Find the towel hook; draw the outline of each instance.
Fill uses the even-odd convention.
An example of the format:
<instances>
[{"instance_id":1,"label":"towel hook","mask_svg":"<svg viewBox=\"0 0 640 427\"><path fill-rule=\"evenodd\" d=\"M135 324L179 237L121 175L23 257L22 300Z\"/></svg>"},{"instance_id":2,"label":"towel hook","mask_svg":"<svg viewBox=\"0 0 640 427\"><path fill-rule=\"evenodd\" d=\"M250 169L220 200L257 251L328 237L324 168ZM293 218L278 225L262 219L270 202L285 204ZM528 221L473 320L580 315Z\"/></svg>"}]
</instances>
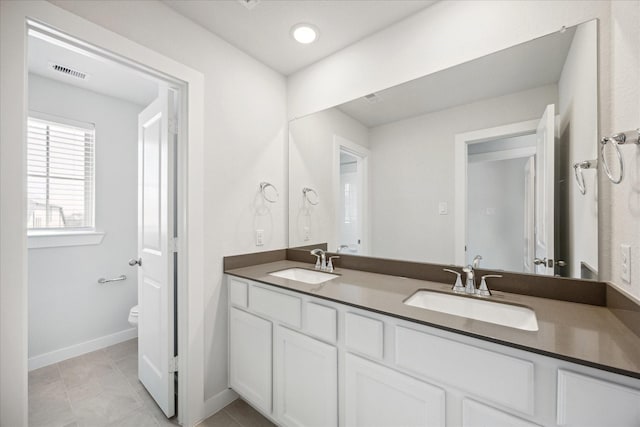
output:
<instances>
[{"instance_id":1,"label":"towel hook","mask_svg":"<svg viewBox=\"0 0 640 427\"><path fill-rule=\"evenodd\" d=\"M597 169L597 160L595 159L593 160L587 160L575 163L573 166L575 176L579 190L582 195L585 195L586 193L585 179L584 178L583 171L587 169Z\"/></svg>"},{"instance_id":2,"label":"towel hook","mask_svg":"<svg viewBox=\"0 0 640 427\"><path fill-rule=\"evenodd\" d=\"M276 188L273 184L264 181L260 183L260 191L263 197L267 202L274 203L278 201L279 199L279 194ZM269 197L267 194L267 188L268 188L271 187L275 193L275 196Z\"/></svg>"},{"instance_id":3,"label":"towel hook","mask_svg":"<svg viewBox=\"0 0 640 427\"><path fill-rule=\"evenodd\" d=\"M311 188L305 186L302 190L304 199L312 205L317 205L319 201L319 197L316 191ZM313 194L312 198L311 196L310 198L309 193Z\"/></svg>"},{"instance_id":4,"label":"towel hook","mask_svg":"<svg viewBox=\"0 0 640 427\"><path fill-rule=\"evenodd\" d=\"M640 128L635 130L618 133L610 137L603 137L601 140L601 147L600 152L604 171L606 175L613 184L618 184L622 181L624 174L624 164L621 152L619 146L627 143L640 144ZM614 179L605 156L605 148L608 143L610 143L614 146L620 167L619 177Z\"/></svg>"}]
</instances>

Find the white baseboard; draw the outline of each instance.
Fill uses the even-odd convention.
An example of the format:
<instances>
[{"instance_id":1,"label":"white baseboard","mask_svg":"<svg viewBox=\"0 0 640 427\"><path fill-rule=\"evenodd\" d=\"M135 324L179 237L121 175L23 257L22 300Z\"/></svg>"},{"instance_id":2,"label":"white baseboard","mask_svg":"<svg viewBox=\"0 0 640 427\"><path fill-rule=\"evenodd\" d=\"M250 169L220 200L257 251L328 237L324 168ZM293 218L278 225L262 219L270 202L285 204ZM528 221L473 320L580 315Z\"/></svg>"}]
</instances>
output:
<instances>
[{"instance_id":1,"label":"white baseboard","mask_svg":"<svg viewBox=\"0 0 640 427\"><path fill-rule=\"evenodd\" d=\"M53 364L70 358L75 357L94 351L122 342L135 338L138 334L137 328L132 328L115 333L57 350L32 357L28 361L28 367L29 371Z\"/></svg>"},{"instance_id":2,"label":"white baseboard","mask_svg":"<svg viewBox=\"0 0 640 427\"><path fill-rule=\"evenodd\" d=\"M198 421L193 425L196 425L201 422L208 418L212 415L218 412L225 407L238 398L238 394L231 389L226 389L221 392L206 400L202 407L202 412L198 418Z\"/></svg>"}]
</instances>

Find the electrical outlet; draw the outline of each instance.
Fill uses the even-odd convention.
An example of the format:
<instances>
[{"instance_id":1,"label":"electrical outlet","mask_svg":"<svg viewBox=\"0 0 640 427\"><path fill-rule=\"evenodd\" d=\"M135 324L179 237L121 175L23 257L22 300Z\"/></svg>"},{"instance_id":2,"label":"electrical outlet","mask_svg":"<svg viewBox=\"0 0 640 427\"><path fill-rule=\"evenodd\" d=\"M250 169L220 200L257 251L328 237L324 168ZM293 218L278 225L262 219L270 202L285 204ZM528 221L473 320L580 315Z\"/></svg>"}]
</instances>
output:
<instances>
[{"instance_id":1,"label":"electrical outlet","mask_svg":"<svg viewBox=\"0 0 640 427\"><path fill-rule=\"evenodd\" d=\"M621 244L621 256L622 254L621 263L621 277L622 281L629 284L631 281L631 271L630 273L631 265L631 246L628 244Z\"/></svg>"},{"instance_id":2,"label":"electrical outlet","mask_svg":"<svg viewBox=\"0 0 640 427\"><path fill-rule=\"evenodd\" d=\"M440 202L438 206L438 210L440 215L447 215L448 213L448 206L447 202Z\"/></svg>"},{"instance_id":3,"label":"electrical outlet","mask_svg":"<svg viewBox=\"0 0 640 427\"><path fill-rule=\"evenodd\" d=\"M310 229L308 226L304 226L303 229L303 240L305 241L309 241L310 239Z\"/></svg>"},{"instance_id":4,"label":"electrical outlet","mask_svg":"<svg viewBox=\"0 0 640 427\"><path fill-rule=\"evenodd\" d=\"M262 229L257 229L256 232L256 246L263 246L264 244L264 230Z\"/></svg>"}]
</instances>

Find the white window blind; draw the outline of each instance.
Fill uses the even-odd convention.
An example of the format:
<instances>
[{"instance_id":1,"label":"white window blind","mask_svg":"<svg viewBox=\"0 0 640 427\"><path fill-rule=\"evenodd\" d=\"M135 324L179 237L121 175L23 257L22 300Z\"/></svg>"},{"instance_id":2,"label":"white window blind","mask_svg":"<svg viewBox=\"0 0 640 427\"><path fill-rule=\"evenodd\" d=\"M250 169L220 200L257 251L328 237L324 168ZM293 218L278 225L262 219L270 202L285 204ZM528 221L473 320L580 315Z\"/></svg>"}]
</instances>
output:
<instances>
[{"instance_id":1,"label":"white window blind","mask_svg":"<svg viewBox=\"0 0 640 427\"><path fill-rule=\"evenodd\" d=\"M90 229L94 227L94 179L95 149L95 130L92 124L75 123L62 119L54 121L37 117L29 117L28 122L27 149L28 197L28 229L36 230L57 229Z\"/></svg>"}]
</instances>

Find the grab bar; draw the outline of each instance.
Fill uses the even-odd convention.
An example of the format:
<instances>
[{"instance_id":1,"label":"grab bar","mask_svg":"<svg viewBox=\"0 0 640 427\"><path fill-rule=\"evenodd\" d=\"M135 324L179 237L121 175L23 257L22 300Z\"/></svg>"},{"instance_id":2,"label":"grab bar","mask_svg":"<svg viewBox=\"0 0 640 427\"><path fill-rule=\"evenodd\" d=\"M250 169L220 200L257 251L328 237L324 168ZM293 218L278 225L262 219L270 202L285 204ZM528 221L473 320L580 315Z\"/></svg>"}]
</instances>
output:
<instances>
[{"instance_id":1,"label":"grab bar","mask_svg":"<svg viewBox=\"0 0 640 427\"><path fill-rule=\"evenodd\" d=\"M127 276L123 274L124 275L122 275L118 277L109 279L101 278L98 279L98 283L100 284L104 284L108 283L113 282L123 281L127 279Z\"/></svg>"}]
</instances>

